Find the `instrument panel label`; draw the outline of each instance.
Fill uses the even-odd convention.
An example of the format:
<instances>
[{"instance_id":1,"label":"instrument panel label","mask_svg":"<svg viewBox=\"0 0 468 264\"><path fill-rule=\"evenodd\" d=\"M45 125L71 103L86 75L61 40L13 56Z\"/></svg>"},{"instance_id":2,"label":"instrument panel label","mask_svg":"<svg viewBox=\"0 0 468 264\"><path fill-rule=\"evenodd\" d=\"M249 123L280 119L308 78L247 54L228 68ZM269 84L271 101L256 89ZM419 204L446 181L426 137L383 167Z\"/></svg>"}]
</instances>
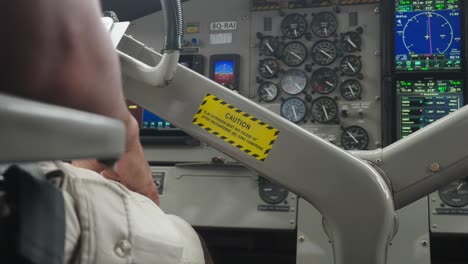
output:
<instances>
[{"instance_id":1,"label":"instrument panel label","mask_svg":"<svg viewBox=\"0 0 468 264\"><path fill-rule=\"evenodd\" d=\"M236 30L237 28L237 21L227 21L225 22L212 22L210 25L210 27L211 31L230 30Z\"/></svg>"},{"instance_id":2,"label":"instrument panel label","mask_svg":"<svg viewBox=\"0 0 468 264\"><path fill-rule=\"evenodd\" d=\"M279 130L246 113L232 105L211 94L207 94L194 117L192 122L196 125L228 143L254 158L260 161L265 161L280 133Z\"/></svg>"}]
</instances>

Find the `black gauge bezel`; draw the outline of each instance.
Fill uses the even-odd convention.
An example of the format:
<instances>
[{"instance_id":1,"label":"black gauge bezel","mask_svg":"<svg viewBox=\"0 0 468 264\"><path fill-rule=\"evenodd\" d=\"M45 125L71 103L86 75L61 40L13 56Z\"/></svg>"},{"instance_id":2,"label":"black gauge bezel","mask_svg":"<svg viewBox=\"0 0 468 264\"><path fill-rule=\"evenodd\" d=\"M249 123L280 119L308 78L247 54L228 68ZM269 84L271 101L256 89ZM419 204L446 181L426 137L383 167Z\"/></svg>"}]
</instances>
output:
<instances>
[{"instance_id":1,"label":"black gauge bezel","mask_svg":"<svg viewBox=\"0 0 468 264\"><path fill-rule=\"evenodd\" d=\"M310 111L311 115L315 121L324 124L328 124L334 122L338 117L338 112L339 110L338 105L336 101L330 97L326 96L322 96L313 101L312 106ZM323 100L327 100L332 102L335 107L336 111L335 115L330 119L327 121L322 121L318 120L314 114L314 108L317 103Z\"/></svg>"},{"instance_id":2,"label":"black gauge bezel","mask_svg":"<svg viewBox=\"0 0 468 264\"><path fill-rule=\"evenodd\" d=\"M268 79L272 79L277 77L280 69L280 65L278 61L272 58L267 58L265 59L261 60L260 59L259 64L257 69L259 74L262 78ZM276 69L272 75L266 75L262 74L262 71L260 70L265 63L267 61L271 61L275 63L276 65Z\"/></svg>"},{"instance_id":3,"label":"black gauge bezel","mask_svg":"<svg viewBox=\"0 0 468 264\"><path fill-rule=\"evenodd\" d=\"M333 69L327 68L320 68L313 72L311 80L312 89L317 93L324 95L329 94L336 90L337 87L339 83L339 79L338 75ZM316 83L315 79L317 74L322 74L323 71L332 72L335 77L335 81L334 86L331 90L328 90L324 92L317 89Z\"/></svg>"},{"instance_id":4,"label":"black gauge bezel","mask_svg":"<svg viewBox=\"0 0 468 264\"><path fill-rule=\"evenodd\" d=\"M311 29L315 36L316 36L320 38L328 38L332 36L337 32L339 25L338 19L334 13L328 11L324 11L319 13L314 16L313 17L311 24ZM319 18L320 20L323 15L330 15L334 18L336 26L335 26L334 30L330 32L326 35L323 35L316 31L314 26L318 23L320 23Z\"/></svg>"},{"instance_id":5,"label":"black gauge bezel","mask_svg":"<svg viewBox=\"0 0 468 264\"><path fill-rule=\"evenodd\" d=\"M330 65L335 62L338 57L338 50L336 46L332 41L326 40L321 40L317 42L316 42L312 48L311 51L311 57L313 62L318 65L322 66L326 66ZM334 51L334 55L333 58L325 63L319 63L316 59L316 58L315 54L319 52L315 52L315 50L318 46L319 45L325 43L326 43L333 47Z\"/></svg>"},{"instance_id":6,"label":"black gauge bezel","mask_svg":"<svg viewBox=\"0 0 468 264\"><path fill-rule=\"evenodd\" d=\"M443 203L444 203L451 207L456 208L460 208L464 207L468 205L468 197L466 201L460 204L456 204L451 201L451 199L447 198L442 192L447 189L451 187L450 186L456 183L461 183L462 181L466 182L468 180L466 179L461 179L459 180L454 182L444 187L439 190L439 196ZM468 184L467 182L466 184Z\"/></svg>"},{"instance_id":7,"label":"black gauge bezel","mask_svg":"<svg viewBox=\"0 0 468 264\"><path fill-rule=\"evenodd\" d=\"M306 46L301 42L297 41L292 41L287 43L286 43L283 48L281 54L281 61L285 64L290 67L297 67L302 65L307 60L308 56L308 50ZM300 63L296 64L292 64L288 62L285 58L285 52L288 47L294 44L299 44L304 49L304 53L305 55L303 59Z\"/></svg>"},{"instance_id":8,"label":"black gauge bezel","mask_svg":"<svg viewBox=\"0 0 468 264\"><path fill-rule=\"evenodd\" d=\"M341 138L341 146L346 150L365 150L368 148L370 140L368 132L363 128L360 126L349 126L351 127L347 127L343 132ZM360 146L363 148L355 149L350 149L346 147L345 146L343 142L345 142L345 136L347 132L348 131L352 129L358 129L365 133L366 139L365 145Z\"/></svg>"},{"instance_id":9,"label":"black gauge bezel","mask_svg":"<svg viewBox=\"0 0 468 264\"><path fill-rule=\"evenodd\" d=\"M358 80L352 79L347 79L342 83L340 88L340 92L343 98L348 101L354 101L360 99L362 94L362 85ZM350 82L357 83L359 86L359 93L353 97L349 97L345 96L345 85Z\"/></svg>"},{"instance_id":10,"label":"black gauge bezel","mask_svg":"<svg viewBox=\"0 0 468 264\"><path fill-rule=\"evenodd\" d=\"M354 31L350 31L343 33L341 36L341 45L344 51L349 53L353 53L361 50L362 41L362 37L361 36L358 32ZM359 42L353 44L356 44L357 48L352 47L345 39L347 35L352 35L350 34L354 34L358 36L359 38Z\"/></svg>"},{"instance_id":11,"label":"black gauge bezel","mask_svg":"<svg viewBox=\"0 0 468 264\"><path fill-rule=\"evenodd\" d=\"M298 39L304 36L307 31L308 23L307 24L307 19L302 15L298 13L293 13L284 17L281 23L281 31L284 37L288 38L289 39ZM293 16L297 16L301 18L303 20L304 24L304 29L303 31L299 31L299 34L296 38L296 36L289 36L285 31L285 23L290 23L286 20Z\"/></svg>"},{"instance_id":12,"label":"black gauge bezel","mask_svg":"<svg viewBox=\"0 0 468 264\"><path fill-rule=\"evenodd\" d=\"M275 205L280 204L286 201L289 195L289 191L285 188L268 180L261 177L260 176L258 185L259 191L259 195L261 199L265 202L269 204ZM283 189L286 192L281 193L281 196L277 196L280 198L276 200L271 199L268 195L263 192L263 187L266 185L270 185L271 188ZM280 190L276 191L279 192L279 191Z\"/></svg>"},{"instance_id":13,"label":"black gauge bezel","mask_svg":"<svg viewBox=\"0 0 468 264\"><path fill-rule=\"evenodd\" d=\"M259 97L259 101L260 100L263 102L270 103L274 101L278 98L280 91L280 89L276 83L267 81L262 83L261 83L258 89L257 93ZM264 100L261 95L260 92L261 88L267 85L274 85L277 92L273 99L269 100Z\"/></svg>"},{"instance_id":14,"label":"black gauge bezel","mask_svg":"<svg viewBox=\"0 0 468 264\"><path fill-rule=\"evenodd\" d=\"M361 73L362 69L362 61L360 57L355 55L348 55L344 57L343 58L340 63L340 69L343 75L348 76L355 76ZM346 60L350 58L356 58L359 62L359 66L357 71L352 73L348 73L344 70L343 65ZM354 64L353 66L355 66Z\"/></svg>"}]
</instances>

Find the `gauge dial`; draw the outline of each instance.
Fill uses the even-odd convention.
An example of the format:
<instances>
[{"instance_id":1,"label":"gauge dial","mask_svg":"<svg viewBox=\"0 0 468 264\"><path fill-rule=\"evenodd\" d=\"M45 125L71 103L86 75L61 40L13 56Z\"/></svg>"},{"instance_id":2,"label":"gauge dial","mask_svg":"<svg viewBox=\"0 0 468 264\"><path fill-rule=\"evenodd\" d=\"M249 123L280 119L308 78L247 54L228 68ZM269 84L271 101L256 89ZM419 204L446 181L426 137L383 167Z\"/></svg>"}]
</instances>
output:
<instances>
[{"instance_id":1,"label":"gauge dial","mask_svg":"<svg viewBox=\"0 0 468 264\"><path fill-rule=\"evenodd\" d=\"M354 31L350 31L341 35L341 40L344 52L354 52L360 50L361 46L361 42L362 42L360 34Z\"/></svg>"},{"instance_id":2,"label":"gauge dial","mask_svg":"<svg viewBox=\"0 0 468 264\"><path fill-rule=\"evenodd\" d=\"M454 182L443 188L439 191L439 194L443 202L452 207L463 207L467 205L468 205L468 181L466 178Z\"/></svg>"},{"instance_id":3,"label":"gauge dial","mask_svg":"<svg viewBox=\"0 0 468 264\"><path fill-rule=\"evenodd\" d=\"M279 71L279 64L276 60L272 59L266 59L260 61L258 69L261 76L266 79L271 79L277 76L277 75Z\"/></svg>"},{"instance_id":4,"label":"gauge dial","mask_svg":"<svg viewBox=\"0 0 468 264\"><path fill-rule=\"evenodd\" d=\"M337 30L338 26L338 22L336 17L333 13L329 12L322 12L314 16L312 23L312 30L315 35L319 37L324 38L332 36Z\"/></svg>"},{"instance_id":5,"label":"gauge dial","mask_svg":"<svg viewBox=\"0 0 468 264\"><path fill-rule=\"evenodd\" d=\"M352 101L360 98L360 97L362 93L362 89L361 85L359 81L353 79L349 79L344 82L341 86L341 95L347 100Z\"/></svg>"},{"instance_id":6,"label":"gauge dial","mask_svg":"<svg viewBox=\"0 0 468 264\"><path fill-rule=\"evenodd\" d=\"M282 90L288 94L292 95L296 95L304 91L307 85L307 77L305 72L300 70L294 69L290 69L282 76L281 81L280 80Z\"/></svg>"},{"instance_id":7,"label":"gauge dial","mask_svg":"<svg viewBox=\"0 0 468 264\"><path fill-rule=\"evenodd\" d=\"M286 45L283 50L282 55L282 59L285 64L291 67L295 67L299 66L304 63L307 57L307 49L304 44L301 43L296 41L294 41L287 44Z\"/></svg>"},{"instance_id":8,"label":"gauge dial","mask_svg":"<svg viewBox=\"0 0 468 264\"><path fill-rule=\"evenodd\" d=\"M259 194L262 200L270 204L278 204L284 202L287 198L289 194L288 190L287 190L283 187L273 183L261 177L259 179Z\"/></svg>"},{"instance_id":9,"label":"gauge dial","mask_svg":"<svg viewBox=\"0 0 468 264\"><path fill-rule=\"evenodd\" d=\"M292 97L284 101L281 107L281 116L294 123L298 123L304 120L306 116L307 112L306 102L299 98L295 97Z\"/></svg>"},{"instance_id":10,"label":"gauge dial","mask_svg":"<svg viewBox=\"0 0 468 264\"><path fill-rule=\"evenodd\" d=\"M357 126L353 126L346 129L345 129L342 135L341 142L342 145L344 149L349 150L365 150L367 147L369 143L369 137L367 131L361 127Z\"/></svg>"},{"instance_id":11,"label":"gauge dial","mask_svg":"<svg viewBox=\"0 0 468 264\"><path fill-rule=\"evenodd\" d=\"M315 71L312 76L312 87L315 92L322 94L328 94L335 90L338 84L338 77L335 71L332 70L327 68L322 68Z\"/></svg>"},{"instance_id":12,"label":"gauge dial","mask_svg":"<svg viewBox=\"0 0 468 264\"><path fill-rule=\"evenodd\" d=\"M307 22L305 17L299 14L295 13L286 16L283 20L281 24L281 29L283 34L286 38L293 39L297 39L301 37L306 33L307 27Z\"/></svg>"},{"instance_id":13,"label":"gauge dial","mask_svg":"<svg viewBox=\"0 0 468 264\"><path fill-rule=\"evenodd\" d=\"M280 42L278 37L266 36L261 39L261 42L259 47L260 49L261 55L278 57L281 53L281 42Z\"/></svg>"},{"instance_id":14,"label":"gauge dial","mask_svg":"<svg viewBox=\"0 0 468 264\"><path fill-rule=\"evenodd\" d=\"M278 96L279 92L278 86L275 84L271 82L265 82L261 84L258 90L259 99L264 102L271 102L275 100Z\"/></svg>"},{"instance_id":15,"label":"gauge dial","mask_svg":"<svg viewBox=\"0 0 468 264\"><path fill-rule=\"evenodd\" d=\"M348 55L343 58L340 64L340 68L343 74L348 76L352 76L356 75L360 73L362 69L362 65L361 60L358 56L350 55Z\"/></svg>"},{"instance_id":16,"label":"gauge dial","mask_svg":"<svg viewBox=\"0 0 468 264\"><path fill-rule=\"evenodd\" d=\"M332 98L326 97L321 97L314 101L313 103L311 113L313 117L317 122L324 123L329 123L333 121L337 118L338 114L338 107L336 103Z\"/></svg>"},{"instance_id":17,"label":"gauge dial","mask_svg":"<svg viewBox=\"0 0 468 264\"><path fill-rule=\"evenodd\" d=\"M313 46L312 51L312 60L317 64L323 66L325 66L329 65L335 61L337 57L337 50L335 46L331 41L323 40L318 42Z\"/></svg>"}]
</instances>

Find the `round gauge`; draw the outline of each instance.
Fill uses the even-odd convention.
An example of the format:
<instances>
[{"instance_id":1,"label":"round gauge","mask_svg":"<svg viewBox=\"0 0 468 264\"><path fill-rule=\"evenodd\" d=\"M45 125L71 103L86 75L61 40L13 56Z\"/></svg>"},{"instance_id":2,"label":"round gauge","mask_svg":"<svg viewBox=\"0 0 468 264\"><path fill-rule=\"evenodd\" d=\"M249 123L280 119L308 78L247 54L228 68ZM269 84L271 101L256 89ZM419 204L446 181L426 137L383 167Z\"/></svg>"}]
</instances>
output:
<instances>
[{"instance_id":1,"label":"round gauge","mask_svg":"<svg viewBox=\"0 0 468 264\"><path fill-rule=\"evenodd\" d=\"M344 149L349 150L365 150L367 147L369 143L369 137L367 131L361 127L357 126L351 126L353 127L349 127L342 133L341 143Z\"/></svg>"},{"instance_id":2,"label":"round gauge","mask_svg":"<svg viewBox=\"0 0 468 264\"><path fill-rule=\"evenodd\" d=\"M281 26L281 28L282 32L285 37L291 39L297 39L301 37L306 33L307 27L307 22L305 17L299 14L295 13L287 15L282 21Z\"/></svg>"},{"instance_id":3,"label":"round gauge","mask_svg":"<svg viewBox=\"0 0 468 264\"><path fill-rule=\"evenodd\" d=\"M258 94L261 101L266 102L271 102L275 100L278 96L279 92L278 86L275 84L271 82L265 82L261 84L258 90Z\"/></svg>"},{"instance_id":4,"label":"round gauge","mask_svg":"<svg viewBox=\"0 0 468 264\"><path fill-rule=\"evenodd\" d=\"M260 61L258 69L259 73L263 78L267 79L271 79L277 76L277 75L279 71L279 64L276 60L272 59L266 59Z\"/></svg>"},{"instance_id":5,"label":"round gauge","mask_svg":"<svg viewBox=\"0 0 468 264\"><path fill-rule=\"evenodd\" d=\"M280 80L282 90L288 94L292 95L296 95L304 91L307 85L307 77L305 72L300 70L294 69L289 69L281 78L281 82Z\"/></svg>"},{"instance_id":6,"label":"round gauge","mask_svg":"<svg viewBox=\"0 0 468 264\"><path fill-rule=\"evenodd\" d=\"M361 44L361 38L360 34L354 31L350 31L341 35L341 38L343 49L346 52L354 52L360 50Z\"/></svg>"},{"instance_id":7,"label":"round gauge","mask_svg":"<svg viewBox=\"0 0 468 264\"><path fill-rule=\"evenodd\" d=\"M260 49L261 54L265 56L273 56L278 57L278 56L281 52L281 43L277 37L268 36L261 38L261 42L259 47Z\"/></svg>"},{"instance_id":8,"label":"round gauge","mask_svg":"<svg viewBox=\"0 0 468 264\"><path fill-rule=\"evenodd\" d=\"M329 65L335 61L337 57L337 50L335 46L331 41L323 40L318 42L313 46L312 51L312 60L317 64L323 66Z\"/></svg>"},{"instance_id":9,"label":"round gauge","mask_svg":"<svg viewBox=\"0 0 468 264\"><path fill-rule=\"evenodd\" d=\"M337 118L338 114L338 107L336 103L332 98L326 97L321 97L319 98L313 102L311 113L313 117L317 122L324 123L328 123L333 121Z\"/></svg>"},{"instance_id":10,"label":"round gauge","mask_svg":"<svg viewBox=\"0 0 468 264\"><path fill-rule=\"evenodd\" d=\"M360 98L360 97L362 93L362 88L360 82L356 80L351 79L344 81L341 87L341 95L347 100L352 101Z\"/></svg>"},{"instance_id":11,"label":"round gauge","mask_svg":"<svg viewBox=\"0 0 468 264\"><path fill-rule=\"evenodd\" d=\"M338 84L338 77L335 71L332 70L327 68L323 68L316 70L312 75L312 87L315 92L322 94L328 94L335 90Z\"/></svg>"},{"instance_id":12,"label":"round gauge","mask_svg":"<svg viewBox=\"0 0 468 264\"><path fill-rule=\"evenodd\" d=\"M282 59L285 64L291 67L295 67L299 66L304 63L307 57L307 49L304 44L303 44L299 42L295 41L287 44L286 45L283 50L282 55Z\"/></svg>"},{"instance_id":13,"label":"round gauge","mask_svg":"<svg viewBox=\"0 0 468 264\"><path fill-rule=\"evenodd\" d=\"M338 26L338 22L336 17L333 13L329 12L322 12L316 15L315 15L312 21L312 30L315 35L319 37L324 38L332 36L337 30Z\"/></svg>"},{"instance_id":14,"label":"round gauge","mask_svg":"<svg viewBox=\"0 0 468 264\"><path fill-rule=\"evenodd\" d=\"M298 123L304 120L306 115L307 111L306 103L302 99L294 97L292 97L284 101L281 107L281 116L294 123Z\"/></svg>"},{"instance_id":15,"label":"round gauge","mask_svg":"<svg viewBox=\"0 0 468 264\"><path fill-rule=\"evenodd\" d=\"M359 57L352 55L348 55L343 58L340 64L340 68L343 74L349 76L353 76L359 74L362 69L362 65L361 60Z\"/></svg>"},{"instance_id":16,"label":"round gauge","mask_svg":"<svg viewBox=\"0 0 468 264\"><path fill-rule=\"evenodd\" d=\"M259 179L259 194L262 200L270 204L278 204L284 202L287 198L289 194L288 190L261 177Z\"/></svg>"},{"instance_id":17,"label":"round gauge","mask_svg":"<svg viewBox=\"0 0 468 264\"><path fill-rule=\"evenodd\" d=\"M443 188L439 191L439 194L443 202L452 207L463 207L467 205L468 205L468 181L466 178L454 182Z\"/></svg>"}]
</instances>

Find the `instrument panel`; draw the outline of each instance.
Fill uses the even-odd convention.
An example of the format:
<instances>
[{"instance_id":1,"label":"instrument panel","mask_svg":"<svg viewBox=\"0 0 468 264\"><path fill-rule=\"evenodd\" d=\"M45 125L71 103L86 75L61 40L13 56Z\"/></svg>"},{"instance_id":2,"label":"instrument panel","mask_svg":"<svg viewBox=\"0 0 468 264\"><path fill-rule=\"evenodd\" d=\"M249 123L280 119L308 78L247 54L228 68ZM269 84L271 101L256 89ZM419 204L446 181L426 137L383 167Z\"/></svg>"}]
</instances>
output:
<instances>
[{"instance_id":1,"label":"instrument panel","mask_svg":"<svg viewBox=\"0 0 468 264\"><path fill-rule=\"evenodd\" d=\"M250 97L288 120L321 137L345 149L374 149L380 147L382 142L380 125L376 121L381 119L381 96L380 69L375 65L380 65L380 43L376 40L380 34L378 5L346 6L338 6L323 2L313 9L301 7L297 0L294 8L283 9L278 16L278 10L251 12L251 40L250 67L259 71L250 75Z\"/></svg>"}]
</instances>

